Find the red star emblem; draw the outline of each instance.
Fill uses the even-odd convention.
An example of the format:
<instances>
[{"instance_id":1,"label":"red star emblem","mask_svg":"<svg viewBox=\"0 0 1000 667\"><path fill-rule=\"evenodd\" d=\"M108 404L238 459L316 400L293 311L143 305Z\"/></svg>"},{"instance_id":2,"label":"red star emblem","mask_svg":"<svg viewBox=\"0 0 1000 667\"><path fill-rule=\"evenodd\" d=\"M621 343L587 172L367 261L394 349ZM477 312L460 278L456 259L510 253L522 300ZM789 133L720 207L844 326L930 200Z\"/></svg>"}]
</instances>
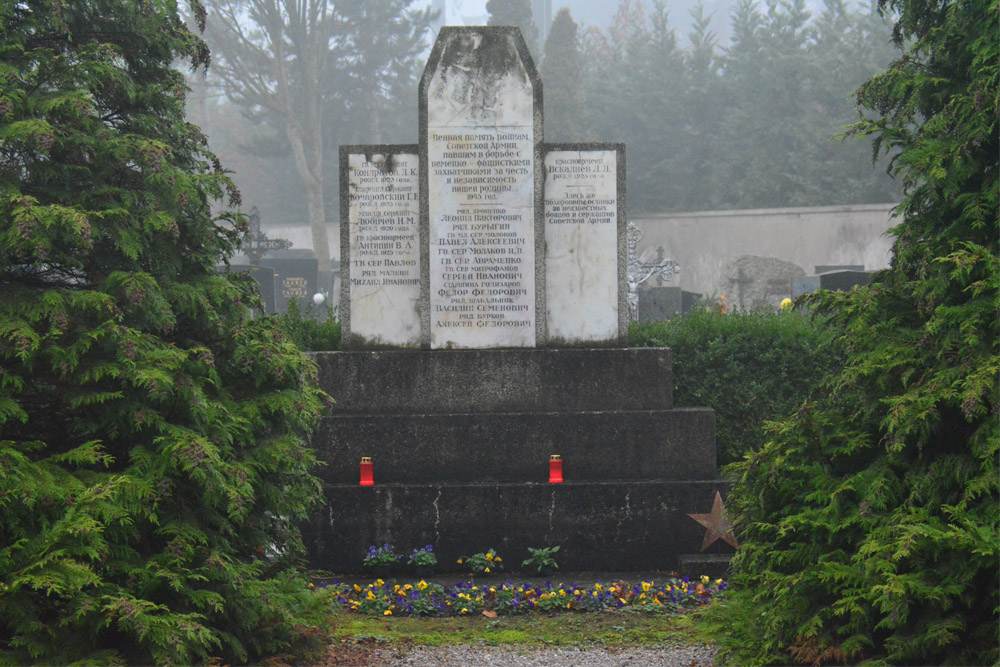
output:
<instances>
[{"instance_id":1,"label":"red star emblem","mask_svg":"<svg viewBox=\"0 0 1000 667\"><path fill-rule=\"evenodd\" d=\"M740 547L733 532L733 528L726 513L720 493L716 491L711 514L689 514L687 515L705 527L706 531L701 551L704 551L717 540L721 539L735 548Z\"/></svg>"}]
</instances>

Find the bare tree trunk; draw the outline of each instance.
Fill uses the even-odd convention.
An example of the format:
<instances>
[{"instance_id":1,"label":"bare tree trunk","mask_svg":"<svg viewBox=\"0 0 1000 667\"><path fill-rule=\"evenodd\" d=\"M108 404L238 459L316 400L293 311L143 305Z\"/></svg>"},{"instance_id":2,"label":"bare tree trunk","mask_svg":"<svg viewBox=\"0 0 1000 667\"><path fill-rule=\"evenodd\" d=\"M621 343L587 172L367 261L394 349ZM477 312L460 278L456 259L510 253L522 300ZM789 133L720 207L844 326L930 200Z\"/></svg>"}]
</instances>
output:
<instances>
[{"instance_id":1,"label":"bare tree trunk","mask_svg":"<svg viewBox=\"0 0 1000 667\"><path fill-rule=\"evenodd\" d=\"M314 253L318 261L318 268L320 272L331 272L331 260L326 218L324 196L322 184L318 187L307 188L307 199L309 219L311 228Z\"/></svg>"}]
</instances>

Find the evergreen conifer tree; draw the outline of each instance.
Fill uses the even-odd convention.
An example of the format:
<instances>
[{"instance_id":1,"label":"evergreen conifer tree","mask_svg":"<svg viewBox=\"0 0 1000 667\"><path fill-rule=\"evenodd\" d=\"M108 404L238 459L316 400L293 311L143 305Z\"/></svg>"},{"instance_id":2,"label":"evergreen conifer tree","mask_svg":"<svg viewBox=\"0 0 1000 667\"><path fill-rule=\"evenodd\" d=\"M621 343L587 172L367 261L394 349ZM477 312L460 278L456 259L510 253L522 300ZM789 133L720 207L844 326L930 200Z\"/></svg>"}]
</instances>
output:
<instances>
[{"instance_id":1,"label":"evergreen conifer tree","mask_svg":"<svg viewBox=\"0 0 1000 667\"><path fill-rule=\"evenodd\" d=\"M312 366L272 321L249 317L258 300L248 282L214 269L237 245L243 222L222 200L238 204L238 196L196 128L183 120L184 78L171 64L182 59L204 66L209 55L201 40L180 21L175 0L76 0L23 0L0 3L0 442L0 662L7 664L127 663L132 664L192 664L210 660L245 661L287 649L307 598L303 581L283 572L301 546L293 523L318 496L318 482L308 473L315 460L305 443L322 407ZM194 15L205 15L195 0Z\"/></svg>"},{"instance_id":2,"label":"evergreen conifer tree","mask_svg":"<svg viewBox=\"0 0 1000 667\"><path fill-rule=\"evenodd\" d=\"M795 662L817 664L870 660L892 664L996 664L1000 655L998 634L1000 487L997 465L1000 448L1000 270L998 95L1000 84L999 2L882 0L881 8L896 11L895 39L906 51L901 58L858 90L858 103L877 115L862 118L853 131L874 137L876 150L887 150L906 194L898 209L892 264L869 288L820 296L816 306L831 315L848 365L792 417L775 425L772 442L736 467L737 481L730 502L742 531L733 598L723 609L728 634L720 636L740 664Z\"/></svg>"},{"instance_id":3,"label":"evergreen conifer tree","mask_svg":"<svg viewBox=\"0 0 1000 667\"><path fill-rule=\"evenodd\" d=\"M545 43L545 55L541 67L541 76L545 86L545 106L546 138L550 141L569 141L580 140L580 116L582 112L581 77L581 58L577 34L578 25L573 19L568 8L563 7L557 13Z\"/></svg>"},{"instance_id":4,"label":"evergreen conifer tree","mask_svg":"<svg viewBox=\"0 0 1000 667\"><path fill-rule=\"evenodd\" d=\"M523 37L537 65L539 61L539 31L534 22L530 0L487 0L486 9L489 14L488 24L492 26L516 26L520 28Z\"/></svg>"}]
</instances>

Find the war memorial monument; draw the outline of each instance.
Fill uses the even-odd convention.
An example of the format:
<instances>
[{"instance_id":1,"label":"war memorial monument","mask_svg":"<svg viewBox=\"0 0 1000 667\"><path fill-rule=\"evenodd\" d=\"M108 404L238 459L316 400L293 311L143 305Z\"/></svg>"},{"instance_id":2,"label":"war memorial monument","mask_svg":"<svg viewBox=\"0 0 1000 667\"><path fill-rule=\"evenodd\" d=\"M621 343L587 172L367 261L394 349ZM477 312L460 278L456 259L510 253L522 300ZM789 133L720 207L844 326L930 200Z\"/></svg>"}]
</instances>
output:
<instances>
[{"instance_id":1,"label":"war memorial monument","mask_svg":"<svg viewBox=\"0 0 1000 667\"><path fill-rule=\"evenodd\" d=\"M625 348L628 320L626 267L625 146L612 143L548 144L543 139L542 84L517 27L445 27L440 30L420 83L418 144L342 146L340 151L342 352L315 353L323 388L337 401L313 442L321 459L327 505L303 527L313 566L337 572L357 571L369 545L391 543L400 551L432 543L445 569L461 570L457 557L494 547L513 564L527 555L527 547L559 545L562 570L672 569L702 550L706 530L688 514L708 512L726 483L717 477L714 411L672 406L671 350ZM374 485L359 486L359 463L364 456L372 461ZM561 456L565 482L549 483L550 456ZM707 550L724 557L730 547L718 541Z\"/></svg>"}]
</instances>

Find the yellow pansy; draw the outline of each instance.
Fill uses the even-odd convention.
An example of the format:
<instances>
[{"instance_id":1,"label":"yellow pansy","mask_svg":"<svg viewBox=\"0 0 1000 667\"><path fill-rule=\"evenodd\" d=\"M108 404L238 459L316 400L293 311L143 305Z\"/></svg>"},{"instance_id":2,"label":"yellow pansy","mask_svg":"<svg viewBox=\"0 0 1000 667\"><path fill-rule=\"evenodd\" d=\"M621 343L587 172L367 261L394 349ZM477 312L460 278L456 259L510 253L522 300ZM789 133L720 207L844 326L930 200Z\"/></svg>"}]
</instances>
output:
<instances>
[{"instance_id":1,"label":"yellow pansy","mask_svg":"<svg viewBox=\"0 0 1000 667\"><path fill-rule=\"evenodd\" d=\"M384 617L385 616L387 616L392 615L392 614L391 610L388 609L383 612Z\"/></svg>"}]
</instances>

